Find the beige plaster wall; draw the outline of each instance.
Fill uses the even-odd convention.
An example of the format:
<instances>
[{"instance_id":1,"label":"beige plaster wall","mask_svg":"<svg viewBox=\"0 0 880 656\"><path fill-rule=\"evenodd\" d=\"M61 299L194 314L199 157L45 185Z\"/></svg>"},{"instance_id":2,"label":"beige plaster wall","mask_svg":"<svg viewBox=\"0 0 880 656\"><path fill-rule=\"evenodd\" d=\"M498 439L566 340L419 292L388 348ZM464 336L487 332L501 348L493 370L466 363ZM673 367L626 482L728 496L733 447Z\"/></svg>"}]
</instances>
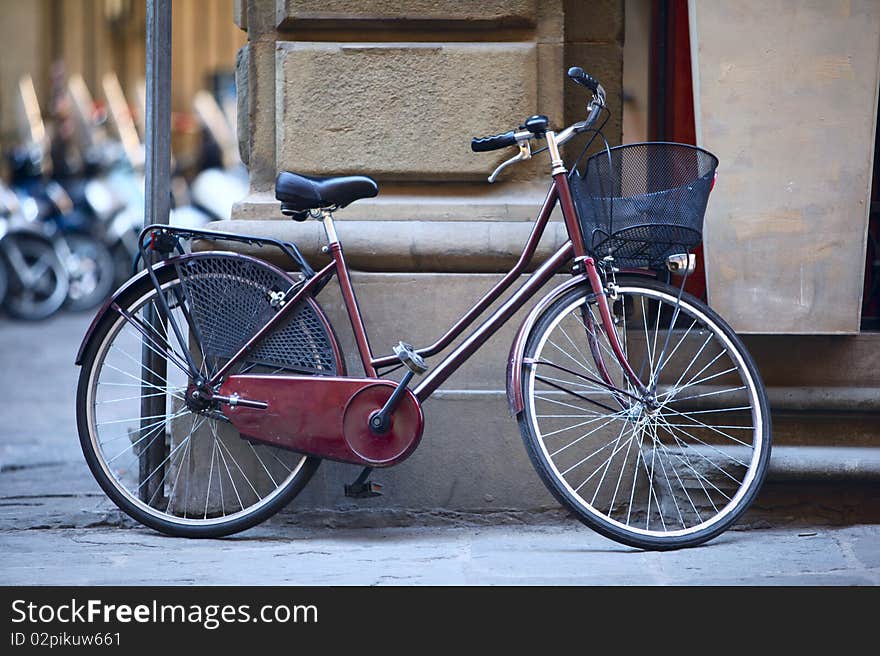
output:
<instances>
[{"instance_id":1,"label":"beige plaster wall","mask_svg":"<svg viewBox=\"0 0 880 656\"><path fill-rule=\"evenodd\" d=\"M690 0L698 142L721 158L718 182L708 204L705 232L709 302L742 333L857 333L859 327L880 65L880 3L874 0L740 0L733 2Z\"/></svg>"}]
</instances>

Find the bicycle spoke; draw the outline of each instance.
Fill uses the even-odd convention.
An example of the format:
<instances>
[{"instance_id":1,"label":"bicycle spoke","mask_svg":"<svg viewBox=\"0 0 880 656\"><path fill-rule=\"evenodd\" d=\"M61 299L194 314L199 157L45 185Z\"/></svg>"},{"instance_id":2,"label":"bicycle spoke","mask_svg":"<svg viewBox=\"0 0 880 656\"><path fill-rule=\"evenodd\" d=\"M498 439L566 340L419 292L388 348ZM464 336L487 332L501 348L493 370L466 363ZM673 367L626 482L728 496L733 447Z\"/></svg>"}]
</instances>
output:
<instances>
[{"instance_id":1,"label":"bicycle spoke","mask_svg":"<svg viewBox=\"0 0 880 656\"><path fill-rule=\"evenodd\" d=\"M165 393L169 393L167 389L150 383L148 381L138 378L131 374L106 363L105 367L118 372L140 383L139 385L128 385L126 386L140 387L145 386L157 391ZM100 383L106 385L114 385L121 386L124 384L115 383L109 382L111 383ZM175 396L181 401L186 400L181 396Z\"/></svg>"},{"instance_id":2,"label":"bicycle spoke","mask_svg":"<svg viewBox=\"0 0 880 656\"><path fill-rule=\"evenodd\" d=\"M218 437L215 426L211 424L211 429L214 441L214 446L218 448L218 451L223 460L223 463L237 499L239 503L239 507L243 509L245 507L234 481L227 462L222 450L222 440ZM222 484L220 487L222 495Z\"/></svg>"},{"instance_id":3,"label":"bicycle spoke","mask_svg":"<svg viewBox=\"0 0 880 656\"><path fill-rule=\"evenodd\" d=\"M138 491L154 476L156 472L163 468L165 464L184 444L190 440L194 431L187 436L187 437L171 450L168 456L148 474L146 478L140 483L136 489ZM195 431L199 428L204 421L204 419L196 426Z\"/></svg>"},{"instance_id":4,"label":"bicycle spoke","mask_svg":"<svg viewBox=\"0 0 880 656\"><path fill-rule=\"evenodd\" d=\"M560 474L563 476L576 468L593 457L609 448L612 449L611 453L599 464L575 490L577 492L591 479L608 463L613 460L614 457L623 447L619 445L619 440L612 440L601 445L594 450L580 461ZM624 424L624 430L628 424Z\"/></svg>"},{"instance_id":5,"label":"bicycle spoke","mask_svg":"<svg viewBox=\"0 0 880 656\"><path fill-rule=\"evenodd\" d=\"M736 365L723 371L713 374L701 379L697 380L692 379L685 384L677 388L669 394L674 394L684 389L699 385L709 380L712 380L719 377L737 370ZM695 376L699 374L714 363L723 353L717 356L705 367L699 372Z\"/></svg>"},{"instance_id":6,"label":"bicycle spoke","mask_svg":"<svg viewBox=\"0 0 880 656\"><path fill-rule=\"evenodd\" d=\"M670 403L681 402L681 401L694 399L717 395L732 392L739 391L747 389L747 386L744 385L733 388L725 389L684 397L678 397L668 402Z\"/></svg>"},{"instance_id":7,"label":"bicycle spoke","mask_svg":"<svg viewBox=\"0 0 880 656\"><path fill-rule=\"evenodd\" d=\"M737 438L713 426L704 423L696 419L691 420L696 423L691 427L696 428L700 427L705 428L723 436L743 446L751 448L752 445ZM690 416L673 411L672 411L675 414L690 420Z\"/></svg>"},{"instance_id":8,"label":"bicycle spoke","mask_svg":"<svg viewBox=\"0 0 880 656\"><path fill-rule=\"evenodd\" d=\"M616 420L620 420L620 417L613 417L599 426L580 436L573 441L561 448L551 454L551 456L554 456L569 448L589 436ZM585 459L578 462L577 464L562 472L563 475L567 473L584 462L587 459Z\"/></svg>"},{"instance_id":9,"label":"bicycle spoke","mask_svg":"<svg viewBox=\"0 0 880 656\"><path fill-rule=\"evenodd\" d=\"M596 472L603 468L603 472L597 485L590 503L595 505L595 499L599 491L610 466L615 451L606 461L604 468L600 465L590 476L575 489L576 493ZM617 437L614 442L616 448L619 444L620 440L628 424L624 423L621 427Z\"/></svg>"},{"instance_id":10,"label":"bicycle spoke","mask_svg":"<svg viewBox=\"0 0 880 656\"><path fill-rule=\"evenodd\" d=\"M662 457L658 459L663 476L669 491L671 501L679 518L680 523L682 527L686 527L686 523L675 497L675 491L673 490L671 482ZM678 481L682 491L688 499L695 511L697 510L690 497L675 468L673 468L673 472ZM652 442L655 447L659 446L665 450L664 445L659 441L656 431L656 425L651 424L652 436ZM658 509L660 504L658 499Z\"/></svg>"},{"instance_id":11,"label":"bicycle spoke","mask_svg":"<svg viewBox=\"0 0 880 656\"><path fill-rule=\"evenodd\" d=\"M535 375L535 379L540 381L549 386L597 406L601 407L615 413L614 408L594 400L586 397L579 393L561 386L541 376Z\"/></svg>"},{"instance_id":12,"label":"bicycle spoke","mask_svg":"<svg viewBox=\"0 0 880 656\"><path fill-rule=\"evenodd\" d=\"M587 408L566 403L557 399L555 399L539 396L536 394L534 399L553 403L564 406L574 409L581 410L587 410Z\"/></svg>"},{"instance_id":13,"label":"bicycle spoke","mask_svg":"<svg viewBox=\"0 0 880 656\"><path fill-rule=\"evenodd\" d=\"M680 443L687 447L687 442L682 442L676 433L677 432L670 429L677 428L678 433L690 438L701 445L717 453L726 459L734 462L745 470L748 466L748 463L742 461L713 445L702 440L680 427L675 425L670 424L661 418L663 425L678 443ZM739 483L740 481L734 478L714 461L703 454L698 453L709 465L714 467L727 476L732 478L735 482Z\"/></svg>"},{"instance_id":14,"label":"bicycle spoke","mask_svg":"<svg viewBox=\"0 0 880 656\"><path fill-rule=\"evenodd\" d=\"M183 470L183 460L187 458L191 448L191 441L184 450L184 453L180 456L174 481L168 496L168 499L165 511L166 513L170 513L171 504L174 497L180 475Z\"/></svg>"}]
</instances>

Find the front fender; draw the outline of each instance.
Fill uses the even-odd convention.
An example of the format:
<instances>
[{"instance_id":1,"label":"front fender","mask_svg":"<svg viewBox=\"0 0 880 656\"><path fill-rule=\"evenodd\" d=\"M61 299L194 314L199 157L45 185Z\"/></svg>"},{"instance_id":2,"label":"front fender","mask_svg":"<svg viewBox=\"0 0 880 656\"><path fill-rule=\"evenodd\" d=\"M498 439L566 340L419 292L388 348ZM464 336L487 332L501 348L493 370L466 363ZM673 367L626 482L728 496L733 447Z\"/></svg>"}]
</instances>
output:
<instances>
[{"instance_id":1,"label":"front fender","mask_svg":"<svg viewBox=\"0 0 880 656\"><path fill-rule=\"evenodd\" d=\"M512 416L516 416L524 409L524 402L521 385L524 353L527 340L534 326L545 311L560 297L573 288L583 285L589 288L590 284L588 276L584 273L576 276L555 288L539 301L533 308L521 325L512 344L508 358L506 377L506 386L509 410ZM625 276L655 278L655 274L646 269L624 270Z\"/></svg>"},{"instance_id":2,"label":"front fender","mask_svg":"<svg viewBox=\"0 0 880 656\"><path fill-rule=\"evenodd\" d=\"M586 274L580 274L553 289L534 306L521 325L512 343L507 362L506 385L508 404L511 415L515 416L522 412L524 405L521 382L525 346L535 324L544 312L560 297L571 289L581 285L589 287L590 283Z\"/></svg>"}]
</instances>

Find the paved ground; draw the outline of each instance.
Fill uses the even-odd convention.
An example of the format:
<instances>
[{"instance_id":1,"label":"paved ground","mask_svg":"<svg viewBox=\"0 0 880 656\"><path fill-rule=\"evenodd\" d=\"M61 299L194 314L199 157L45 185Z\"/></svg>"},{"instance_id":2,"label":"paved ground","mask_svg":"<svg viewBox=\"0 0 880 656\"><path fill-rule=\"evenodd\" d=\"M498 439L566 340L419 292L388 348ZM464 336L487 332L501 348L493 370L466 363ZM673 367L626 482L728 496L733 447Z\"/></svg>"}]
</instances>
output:
<instances>
[{"instance_id":1,"label":"paved ground","mask_svg":"<svg viewBox=\"0 0 880 656\"><path fill-rule=\"evenodd\" d=\"M62 315L40 324L19 324L0 319L0 384L5 400L0 410L0 585L170 584L291 585L634 585L877 586L880 582L880 524L858 524L845 526L797 521L752 521L700 548L670 553L645 553L616 544L561 516L497 516L505 521L497 524L485 517L452 517L441 513L401 517L363 511L352 517L286 514L234 538L197 541L167 538L131 523L109 503L93 481L79 451L73 417L73 403L77 370L73 363L75 349L90 320L88 316Z\"/></svg>"}]
</instances>

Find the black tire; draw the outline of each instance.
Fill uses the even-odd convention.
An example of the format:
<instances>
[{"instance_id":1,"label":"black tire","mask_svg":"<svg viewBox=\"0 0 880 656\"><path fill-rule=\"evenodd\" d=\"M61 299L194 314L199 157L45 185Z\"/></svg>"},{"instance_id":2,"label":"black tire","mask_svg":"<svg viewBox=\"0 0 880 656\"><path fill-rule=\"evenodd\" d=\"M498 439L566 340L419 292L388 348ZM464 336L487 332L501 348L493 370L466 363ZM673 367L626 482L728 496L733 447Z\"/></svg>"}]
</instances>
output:
<instances>
[{"instance_id":1,"label":"black tire","mask_svg":"<svg viewBox=\"0 0 880 656\"><path fill-rule=\"evenodd\" d=\"M164 437L160 442L167 455L160 465L165 473L154 495L163 488L157 500L139 498L141 487L154 474L150 473L136 488L122 480L131 473L117 473L105 445L100 440L96 407L107 400L98 401L97 382L113 344L130 325L120 313L111 309L100 321L84 354L77 393L77 421L81 445L88 466L105 493L125 513L146 526L173 536L196 538L222 537L248 529L264 521L286 505L304 488L320 464L320 458L304 456L265 445L256 445L242 438L231 427L223 426L234 435L231 439L211 428L215 448L220 440L216 484L222 505L224 486L230 502L235 503L229 490L234 489L241 509L226 515L226 507L222 508L223 516L216 516L216 507L208 517L208 501L213 487L210 474L205 489L205 518L187 516L188 492L184 495L182 516L180 507L172 505L181 471L186 471L186 484L198 474L191 455L201 447L190 448L195 441L197 415L175 400L169 372L161 384L161 392L171 408L166 415L164 407L158 423ZM235 466L257 495L258 493L238 463L229 445L236 449L253 451L274 486L265 498L259 497L246 509L235 483ZM145 278L121 295L117 304L131 314L142 311L155 301L155 291L149 279ZM182 284L172 267L160 268L160 283L167 294ZM173 422L185 420L193 416L193 426L189 435L172 447ZM150 449L156 435L138 449L135 445L157 429L153 427L136 441L129 427L132 454ZM274 457L289 473L278 470L272 461L259 455L257 449ZM267 468L267 464L287 477L278 483ZM327 371L325 375L344 375L344 364L337 362L335 371ZM171 488L170 472L175 465L175 450L177 455L177 473ZM224 484L221 469L221 458L226 468L228 483ZM210 461L213 473L215 454L212 449ZM258 471L252 481L258 485L257 478L263 474ZM153 397L159 395L160 387L154 387ZM191 438L191 442L181 451L181 445ZM170 373L174 369L173 364L166 364ZM168 506L163 510L164 498L168 499ZM172 348L179 346L169 339ZM188 451L190 459L184 467ZM230 462L236 463L230 472ZM200 476L204 479L204 464ZM291 463L289 468L282 459ZM175 402L180 409L174 411Z\"/></svg>"},{"instance_id":2,"label":"black tire","mask_svg":"<svg viewBox=\"0 0 880 656\"><path fill-rule=\"evenodd\" d=\"M96 238L89 235L77 233L70 233L63 236L70 253L70 261L68 265L69 286L65 309L75 312L82 312L96 308L111 294L116 284L116 264L107 246Z\"/></svg>"},{"instance_id":3,"label":"black tire","mask_svg":"<svg viewBox=\"0 0 880 656\"><path fill-rule=\"evenodd\" d=\"M42 236L24 232L7 235L0 246L0 259L4 259L7 269L9 282L3 302L3 306L9 316L15 319L30 321L37 321L45 319L56 313L63 305L67 297L68 285L67 271L50 241Z\"/></svg>"},{"instance_id":4,"label":"black tire","mask_svg":"<svg viewBox=\"0 0 880 656\"><path fill-rule=\"evenodd\" d=\"M627 358L643 383L654 380L658 385L651 401L638 395L611 354L607 337L590 340L595 296L587 286L570 290L553 303L536 322L526 341L524 357L535 361L523 367L522 390L525 406L517 418L526 450L538 474L553 496L583 523L612 540L641 549L666 550L697 546L721 534L739 519L756 498L768 468L772 438L769 403L758 369L740 338L712 309L688 293L681 294L681 312L673 310L679 289L647 278L620 278L620 298L613 304L619 334L626 333ZM562 349L551 336L563 334L571 342L575 356L560 367ZM589 346L593 343L617 392L608 388ZM579 348L564 324L566 320L582 334L584 346ZM567 443L555 440L576 429L584 434ZM700 393L711 382L722 389ZM634 300L642 299L640 316ZM727 357L737 368L726 368ZM677 367L685 369L676 381ZM579 369L575 360L590 366ZM709 423L723 418L724 424Z\"/></svg>"}]
</instances>

